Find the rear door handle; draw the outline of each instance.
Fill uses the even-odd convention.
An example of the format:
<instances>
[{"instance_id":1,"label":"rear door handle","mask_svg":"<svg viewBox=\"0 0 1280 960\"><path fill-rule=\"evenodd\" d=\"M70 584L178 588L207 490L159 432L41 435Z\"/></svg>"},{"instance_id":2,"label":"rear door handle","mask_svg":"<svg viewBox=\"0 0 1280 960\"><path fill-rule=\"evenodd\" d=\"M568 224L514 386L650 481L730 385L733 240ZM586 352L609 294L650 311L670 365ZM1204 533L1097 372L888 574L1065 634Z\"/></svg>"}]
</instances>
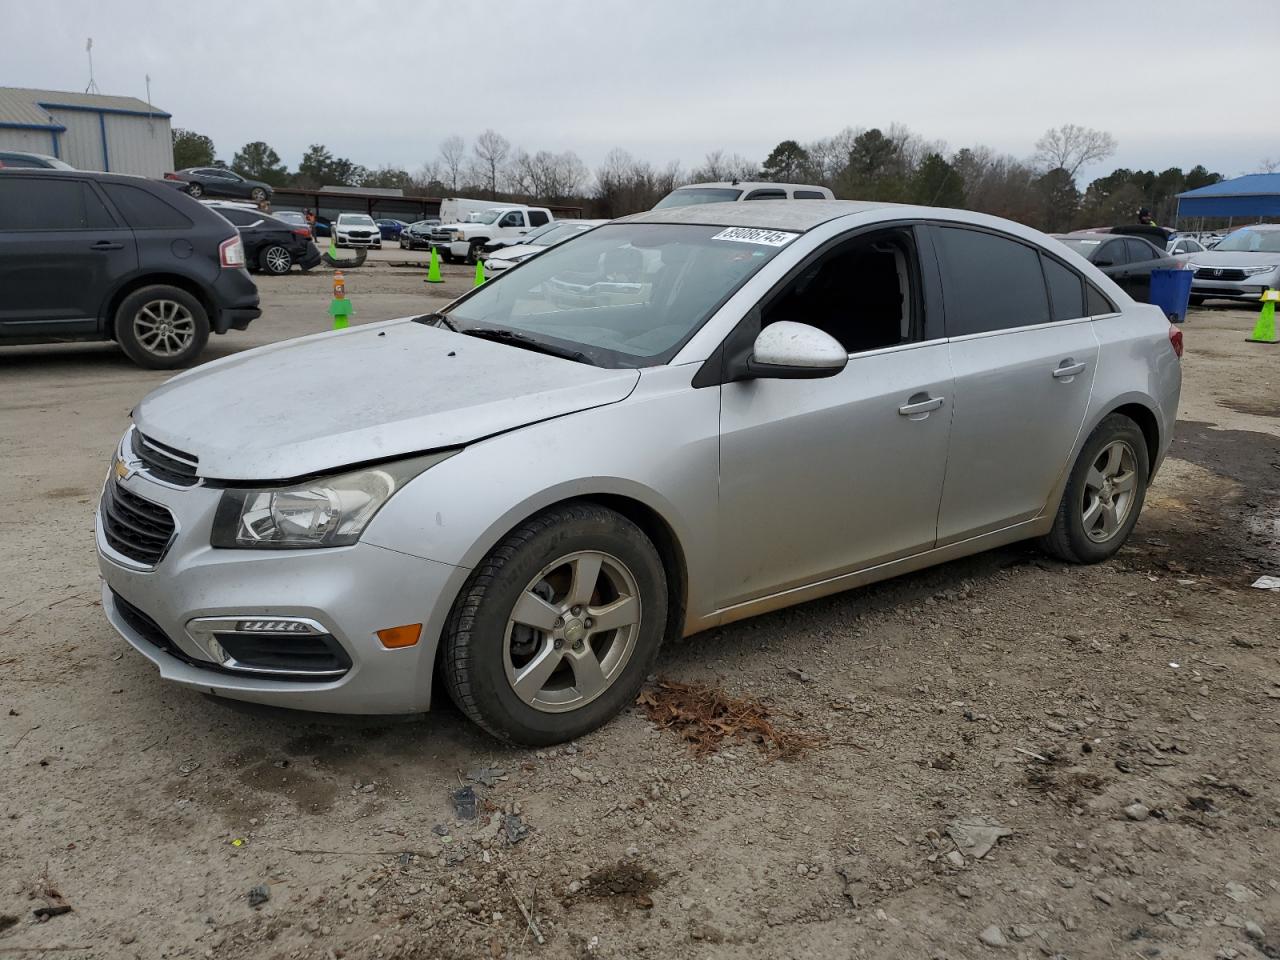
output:
<instances>
[{"instance_id":1,"label":"rear door handle","mask_svg":"<svg viewBox=\"0 0 1280 960\"><path fill-rule=\"evenodd\" d=\"M910 397L908 403L898 408L898 414L917 420L926 418L929 413L943 407L944 398L938 397L929 397L927 393L919 393Z\"/></svg>"},{"instance_id":2,"label":"rear door handle","mask_svg":"<svg viewBox=\"0 0 1280 960\"><path fill-rule=\"evenodd\" d=\"M123 249L123 244L119 242L103 240L101 240L92 244L90 248L95 251L110 251Z\"/></svg>"},{"instance_id":3,"label":"rear door handle","mask_svg":"<svg viewBox=\"0 0 1280 960\"><path fill-rule=\"evenodd\" d=\"M1086 368L1086 364L1082 362L1077 363L1069 358L1061 363L1053 372L1054 378L1069 378L1083 373Z\"/></svg>"}]
</instances>

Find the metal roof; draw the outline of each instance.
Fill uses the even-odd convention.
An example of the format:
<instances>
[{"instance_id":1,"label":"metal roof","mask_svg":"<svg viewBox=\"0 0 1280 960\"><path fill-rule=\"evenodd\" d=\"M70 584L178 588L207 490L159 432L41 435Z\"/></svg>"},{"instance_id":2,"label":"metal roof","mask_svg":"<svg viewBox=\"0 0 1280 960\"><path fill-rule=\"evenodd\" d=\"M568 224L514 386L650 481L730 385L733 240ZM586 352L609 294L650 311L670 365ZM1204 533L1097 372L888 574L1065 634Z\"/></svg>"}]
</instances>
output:
<instances>
[{"instance_id":1,"label":"metal roof","mask_svg":"<svg viewBox=\"0 0 1280 960\"><path fill-rule=\"evenodd\" d=\"M61 125L51 116L50 109L65 108L152 115L159 118L171 118L170 114L135 97L109 96L76 92L8 87L0 87L0 125L16 124L59 129Z\"/></svg>"},{"instance_id":2,"label":"metal roof","mask_svg":"<svg viewBox=\"0 0 1280 960\"><path fill-rule=\"evenodd\" d=\"M689 205L656 209L622 218L619 222L682 223L751 227L771 229L806 231L841 216L901 205L887 202L828 200L762 200Z\"/></svg>"},{"instance_id":3,"label":"metal roof","mask_svg":"<svg viewBox=\"0 0 1280 960\"><path fill-rule=\"evenodd\" d=\"M1262 173L1245 175L1211 184L1178 194L1178 198L1275 195L1280 195L1280 173Z\"/></svg>"},{"instance_id":4,"label":"metal roof","mask_svg":"<svg viewBox=\"0 0 1280 960\"><path fill-rule=\"evenodd\" d=\"M1251 174L1223 181L1179 194L1177 217L1269 217L1280 216L1280 173L1266 174Z\"/></svg>"}]
</instances>

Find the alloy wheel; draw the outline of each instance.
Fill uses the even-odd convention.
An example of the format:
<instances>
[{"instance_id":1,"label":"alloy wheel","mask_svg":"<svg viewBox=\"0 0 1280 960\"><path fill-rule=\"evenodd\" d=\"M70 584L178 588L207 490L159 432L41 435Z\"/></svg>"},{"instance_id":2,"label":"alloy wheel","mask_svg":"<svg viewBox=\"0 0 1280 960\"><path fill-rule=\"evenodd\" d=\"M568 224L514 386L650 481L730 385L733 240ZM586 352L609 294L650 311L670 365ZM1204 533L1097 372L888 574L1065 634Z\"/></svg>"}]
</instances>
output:
<instances>
[{"instance_id":1,"label":"alloy wheel","mask_svg":"<svg viewBox=\"0 0 1280 960\"><path fill-rule=\"evenodd\" d=\"M1136 458L1132 447L1126 440L1115 440L1102 449L1086 474L1084 488L1082 520L1086 535L1094 542L1101 543L1111 539L1125 524L1134 504L1136 485Z\"/></svg>"},{"instance_id":2,"label":"alloy wheel","mask_svg":"<svg viewBox=\"0 0 1280 960\"><path fill-rule=\"evenodd\" d=\"M536 710L555 713L578 709L602 695L622 674L635 649L641 623L642 609L636 578L624 563L617 558L599 551L577 551L548 564L522 591L508 619L502 655L507 678L517 697Z\"/></svg>"},{"instance_id":3,"label":"alloy wheel","mask_svg":"<svg viewBox=\"0 0 1280 960\"><path fill-rule=\"evenodd\" d=\"M133 330L138 343L149 352L157 356L170 357L180 354L189 348L195 337L196 331L195 319L187 307L175 300L162 299L146 302L133 317Z\"/></svg>"},{"instance_id":4,"label":"alloy wheel","mask_svg":"<svg viewBox=\"0 0 1280 960\"><path fill-rule=\"evenodd\" d=\"M288 272L292 264L291 256L287 250L280 246L272 246L265 251L264 258L269 272L276 274L283 274Z\"/></svg>"}]
</instances>

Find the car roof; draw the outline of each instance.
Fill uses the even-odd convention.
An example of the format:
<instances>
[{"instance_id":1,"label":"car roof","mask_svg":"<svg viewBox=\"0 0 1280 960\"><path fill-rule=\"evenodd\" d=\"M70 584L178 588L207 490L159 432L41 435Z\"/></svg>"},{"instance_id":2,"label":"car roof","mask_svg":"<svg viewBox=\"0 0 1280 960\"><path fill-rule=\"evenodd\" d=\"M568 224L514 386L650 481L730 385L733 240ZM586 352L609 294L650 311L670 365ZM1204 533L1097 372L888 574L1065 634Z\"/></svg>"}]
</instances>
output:
<instances>
[{"instance_id":1,"label":"car roof","mask_svg":"<svg viewBox=\"0 0 1280 960\"><path fill-rule=\"evenodd\" d=\"M618 222L657 223L678 223L765 228L805 232L838 217L902 205L879 201L816 200L770 200L701 204L656 209L622 218Z\"/></svg>"},{"instance_id":2,"label":"car roof","mask_svg":"<svg viewBox=\"0 0 1280 960\"><path fill-rule=\"evenodd\" d=\"M88 179L106 182L112 182L135 185L142 183L157 185L163 184L162 180L139 175L72 169L50 168L0 168L0 175L33 175L42 177Z\"/></svg>"},{"instance_id":3,"label":"car roof","mask_svg":"<svg viewBox=\"0 0 1280 960\"><path fill-rule=\"evenodd\" d=\"M675 192L682 189L701 188L735 188L746 190L765 188L814 189L826 189L819 185L812 184L769 181L716 181L687 184L677 188Z\"/></svg>"},{"instance_id":4,"label":"car roof","mask_svg":"<svg viewBox=\"0 0 1280 960\"><path fill-rule=\"evenodd\" d=\"M1064 240L1095 240L1100 241L1114 239L1120 239L1128 236L1134 239L1146 239L1141 237L1134 237L1131 235L1099 232L1095 231L1079 231L1066 234L1056 234L1052 235L1057 239Z\"/></svg>"}]
</instances>

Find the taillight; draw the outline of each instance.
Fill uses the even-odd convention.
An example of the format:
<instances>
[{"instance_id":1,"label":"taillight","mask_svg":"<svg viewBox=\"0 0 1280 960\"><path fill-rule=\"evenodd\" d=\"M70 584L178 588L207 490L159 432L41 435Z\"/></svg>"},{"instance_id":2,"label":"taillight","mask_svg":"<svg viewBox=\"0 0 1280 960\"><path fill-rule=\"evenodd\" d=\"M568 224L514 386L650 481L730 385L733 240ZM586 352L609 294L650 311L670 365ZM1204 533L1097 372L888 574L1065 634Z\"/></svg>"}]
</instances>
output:
<instances>
[{"instance_id":1,"label":"taillight","mask_svg":"<svg viewBox=\"0 0 1280 960\"><path fill-rule=\"evenodd\" d=\"M299 237L308 238L312 237L310 229L304 227L302 228L295 228L292 232Z\"/></svg>"},{"instance_id":2,"label":"taillight","mask_svg":"<svg viewBox=\"0 0 1280 960\"><path fill-rule=\"evenodd\" d=\"M1183 335L1181 328L1170 322L1168 333L1169 339L1172 347L1177 357L1182 358L1184 350Z\"/></svg>"},{"instance_id":3,"label":"taillight","mask_svg":"<svg viewBox=\"0 0 1280 960\"><path fill-rule=\"evenodd\" d=\"M166 172L164 175L164 179L173 180L179 180L182 179L176 175L178 174L171 172Z\"/></svg>"},{"instance_id":4,"label":"taillight","mask_svg":"<svg viewBox=\"0 0 1280 960\"><path fill-rule=\"evenodd\" d=\"M219 247L220 261L223 268L243 268L246 264L244 248L241 237L237 235L222 242Z\"/></svg>"}]
</instances>

